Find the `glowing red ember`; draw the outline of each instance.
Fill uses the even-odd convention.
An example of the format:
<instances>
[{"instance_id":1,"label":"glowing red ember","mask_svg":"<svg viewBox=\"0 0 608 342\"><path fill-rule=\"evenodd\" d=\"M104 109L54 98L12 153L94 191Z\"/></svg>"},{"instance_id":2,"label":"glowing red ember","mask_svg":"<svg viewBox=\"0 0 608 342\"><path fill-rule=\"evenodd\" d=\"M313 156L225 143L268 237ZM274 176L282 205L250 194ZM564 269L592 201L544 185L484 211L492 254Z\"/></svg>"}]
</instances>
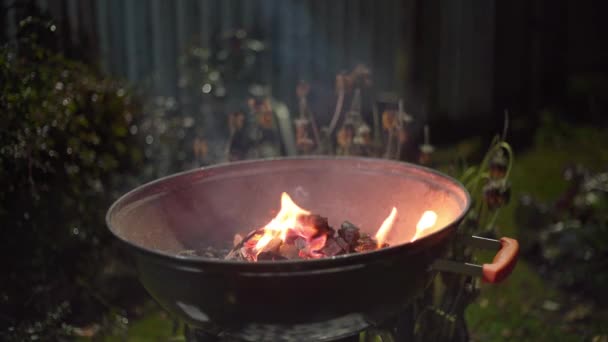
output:
<instances>
[{"instance_id":1,"label":"glowing red ember","mask_svg":"<svg viewBox=\"0 0 608 342\"><path fill-rule=\"evenodd\" d=\"M281 193L281 208L277 215L266 225L248 234L245 238L235 237L235 247L225 258L255 262L261 260L312 259L326 257L331 257L342 254L357 252L363 252L388 247L387 238L396 221L397 215L397 209L393 207L389 215L381 225L374 238L362 232L359 228L346 220L336 232L329 224L327 219L319 215L315 215L294 203L287 193ZM414 239L418 238L427 230L434 225L431 218L429 212L425 212L417 231Z\"/></svg>"}]
</instances>

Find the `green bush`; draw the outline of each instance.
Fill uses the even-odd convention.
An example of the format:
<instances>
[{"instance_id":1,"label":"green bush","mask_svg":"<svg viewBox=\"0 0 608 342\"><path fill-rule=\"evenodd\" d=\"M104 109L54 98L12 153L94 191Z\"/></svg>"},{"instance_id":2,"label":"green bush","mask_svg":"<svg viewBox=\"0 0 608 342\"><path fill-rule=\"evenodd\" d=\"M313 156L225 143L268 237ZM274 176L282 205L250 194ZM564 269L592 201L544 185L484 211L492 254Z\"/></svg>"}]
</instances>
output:
<instances>
[{"instance_id":1,"label":"green bush","mask_svg":"<svg viewBox=\"0 0 608 342\"><path fill-rule=\"evenodd\" d=\"M133 134L139 106L124 83L102 77L95 69L71 60L43 46L54 29L50 23L28 17L20 23L20 33L15 41L0 47L0 247L4 256L2 283L0 287L0 334L8 331L7 339L22 339L24 334L43 336L51 341L69 332L70 323L84 323L98 313L94 310L102 301L95 289L102 257L110 240L104 221L104 215L117 190L125 189L129 174L142 166L144 157L138 135Z\"/></svg>"}]
</instances>

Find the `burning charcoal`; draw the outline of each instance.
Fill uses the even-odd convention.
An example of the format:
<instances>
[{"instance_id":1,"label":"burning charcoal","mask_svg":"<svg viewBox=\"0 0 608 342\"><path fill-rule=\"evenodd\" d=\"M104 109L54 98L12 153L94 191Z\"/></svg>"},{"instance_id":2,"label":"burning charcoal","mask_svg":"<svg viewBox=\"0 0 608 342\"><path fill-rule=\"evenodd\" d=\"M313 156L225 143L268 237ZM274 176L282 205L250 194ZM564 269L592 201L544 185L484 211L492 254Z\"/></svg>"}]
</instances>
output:
<instances>
[{"instance_id":1,"label":"burning charcoal","mask_svg":"<svg viewBox=\"0 0 608 342\"><path fill-rule=\"evenodd\" d=\"M285 239L285 243L288 244L292 245L296 242L295 241L299 236L297 232L293 230L289 229L291 230L288 230Z\"/></svg>"},{"instance_id":2,"label":"burning charcoal","mask_svg":"<svg viewBox=\"0 0 608 342\"><path fill-rule=\"evenodd\" d=\"M350 252L351 250L351 245L345 241L342 237L339 236L335 238L336 243L346 252Z\"/></svg>"},{"instance_id":3,"label":"burning charcoal","mask_svg":"<svg viewBox=\"0 0 608 342\"><path fill-rule=\"evenodd\" d=\"M302 237L298 237L294 242L294 246L298 249L298 254L300 258L304 259L308 259L310 256L311 252L309 243L306 239Z\"/></svg>"},{"instance_id":4,"label":"burning charcoal","mask_svg":"<svg viewBox=\"0 0 608 342\"><path fill-rule=\"evenodd\" d=\"M232 250L223 258L226 260L242 260L244 259L241 251L241 248L236 248Z\"/></svg>"},{"instance_id":5,"label":"burning charcoal","mask_svg":"<svg viewBox=\"0 0 608 342\"><path fill-rule=\"evenodd\" d=\"M238 250L233 250L224 257L225 260L230 260L245 261L249 261L244 255L241 249L236 249Z\"/></svg>"},{"instance_id":6,"label":"burning charcoal","mask_svg":"<svg viewBox=\"0 0 608 342\"><path fill-rule=\"evenodd\" d=\"M294 244L297 248L301 250L306 248L308 244L306 240L307 239L301 238L303 237L299 237L295 239Z\"/></svg>"},{"instance_id":7,"label":"burning charcoal","mask_svg":"<svg viewBox=\"0 0 608 342\"><path fill-rule=\"evenodd\" d=\"M356 226L348 221L344 221L337 232L329 224L328 219L319 215L304 212L296 206L286 193L282 193L282 205L292 204L292 208L297 215L297 222L289 221L282 221L279 215L276 222L281 224L276 232L277 227L264 227L251 232L244 236L236 234L233 240L233 247L224 259L252 262L260 260L311 259L336 256L347 253L372 251L389 245L387 244L378 245L378 241L373 237L364 233ZM213 249L204 255L210 257L226 250Z\"/></svg>"},{"instance_id":8,"label":"burning charcoal","mask_svg":"<svg viewBox=\"0 0 608 342\"><path fill-rule=\"evenodd\" d=\"M278 253L280 248L282 244L282 240L279 238L275 238L271 240L261 249L262 254L264 252L269 252Z\"/></svg>"},{"instance_id":9,"label":"burning charcoal","mask_svg":"<svg viewBox=\"0 0 608 342\"><path fill-rule=\"evenodd\" d=\"M278 253L282 256L288 259L297 259L299 250L294 244L290 244L284 243L280 246Z\"/></svg>"},{"instance_id":10,"label":"burning charcoal","mask_svg":"<svg viewBox=\"0 0 608 342\"><path fill-rule=\"evenodd\" d=\"M331 227L330 226L326 232L326 234L328 237L332 237L334 236L336 231Z\"/></svg>"},{"instance_id":11,"label":"burning charcoal","mask_svg":"<svg viewBox=\"0 0 608 342\"><path fill-rule=\"evenodd\" d=\"M312 225L318 229L323 231L331 229L330 228L328 223L328 219L319 215L312 215L308 216L311 221Z\"/></svg>"},{"instance_id":12,"label":"burning charcoal","mask_svg":"<svg viewBox=\"0 0 608 342\"><path fill-rule=\"evenodd\" d=\"M251 239L257 234L261 234L264 232L260 229L258 229L251 232L236 245L234 247L225 257L224 259L229 260L243 260L244 256L242 253L243 246Z\"/></svg>"},{"instance_id":13,"label":"burning charcoal","mask_svg":"<svg viewBox=\"0 0 608 342\"><path fill-rule=\"evenodd\" d=\"M255 254L249 249L245 247L242 247L236 255L236 260L246 260L251 262L255 260Z\"/></svg>"},{"instance_id":14,"label":"burning charcoal","mask_svg":"<svg viewBox=\"0 0 608 342\"><path fill-rule=\"evenodd\" d=\"M344 221L338 231L339 236L348 244L351 246L355 246L360 237L360 231L358 227L348 221Z\"/></svg>"},{"instance_id":15,"label":"burning charcoal","mask_svg":"<svg viewBox=\"0 0 608 342\"><path fill-rule=\"evenodd\" d=\"M309 215L307 216L301 216L299 219L302 224L306 226L312 226L317 229L317 233L313 237L317 237L323 234L327 235L332 236L334 232L332 228L329 226L327 218L323 217L319 215Z\"/></svg>"},{"instance_id":16,"label":"burning charcoal","mask_svg":"<svg viewBox=\"0 0 608 342\"><path fill-rule=\"evenodd\" d=\"M357 242L357 243L354 249L357 252L364 252L371 251L377 249L377 242L368 235L367 234L363 234Z\"/></svg>"},{"instance_id":17,"label":"burning charcoal","mask_svg":"<svg viewBox=\"0 0 608 342\"><path fill-rule=\"evenodd\" d=\"M261 252L257 257L257 259L258 261L263 260L268 260L272 261L281 260L286 260L287 258L279 254L277 253L279 252L269 251L263 251L265 252Z\"/></svg>"},{"instance_id":18,"label":"burning charcoal","mask_svg":"<svg viewBox=\"0 0 608 342\"><path fill-rule=\"evenodd\" d=\"M328 238L325 244L325 245L319 252L328 257L334 256L345 253L346 252L336 241L336 240L332 238Z\"/></svg>"}]
</instances>

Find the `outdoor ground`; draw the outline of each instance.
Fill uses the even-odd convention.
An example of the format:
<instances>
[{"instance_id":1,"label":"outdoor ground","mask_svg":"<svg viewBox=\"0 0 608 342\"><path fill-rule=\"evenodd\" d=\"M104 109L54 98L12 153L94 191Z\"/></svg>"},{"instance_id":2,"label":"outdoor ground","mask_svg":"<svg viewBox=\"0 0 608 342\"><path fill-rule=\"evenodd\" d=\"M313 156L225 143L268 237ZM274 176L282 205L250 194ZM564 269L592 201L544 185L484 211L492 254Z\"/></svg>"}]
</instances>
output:
<instances>
[{"instance_id":1,"label":"outdoor ground","mask_svg":"<svg viewBox=\"0 0 608 342\"><path fill-rule=\"evenodd\" d=\"M591 307L592 300L576 298L576 294L566 293L555 288L539 276L525 258L521 258L514 272L506 282L498 285L483 285L481 297L467 309L467 319L473 341L587 341L599 342L608 341L608 312L607 308ZM544 200L554 199L565 187L561 172L566 163L580 162L591 168L605 168L608 164L608 150L597 147L608 146L608 136L601 130L587 127L569 130L566 136L553 139L551 132L539 134L535 147L526 152L517 154L512 175L513 193L511 204L502 210L498 224L502 235L516 237L527 227L517 227L513 216L517 200L522 194L527 193ZM128 330L108 339L108 341L121 340L126 337L127 341L183 341L181 334L172 335L172 321L160 310L151 308L148 314L142 319L130 323ZM446 155L466 149L475 142L465 142L451 151L443 151ZM490 254L480 254L480 260L489 260Z\"/></svg>"}]
</instances>

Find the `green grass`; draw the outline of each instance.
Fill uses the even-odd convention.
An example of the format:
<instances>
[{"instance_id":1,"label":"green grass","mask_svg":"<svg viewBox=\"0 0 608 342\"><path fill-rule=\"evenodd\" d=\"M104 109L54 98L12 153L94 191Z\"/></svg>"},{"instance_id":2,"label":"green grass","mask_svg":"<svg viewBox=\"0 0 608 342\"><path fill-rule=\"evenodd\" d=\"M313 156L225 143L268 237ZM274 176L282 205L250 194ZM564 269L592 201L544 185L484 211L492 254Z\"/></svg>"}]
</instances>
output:
<instances>
[{"instance_id":1,"label":"green grass","mask_svg":"<svg viewBox=\"0 0 608 342\"><path fill-rule=\"evenodd\" d=\"M173 321L163 312L155 312L148 316L145 320L141 320L135 323L128 331L128 340L132 342L163 341L179 341L184 339L179 336L180 335L172 337Z\"/></svg>"},{"instance_id":2,"label":"green grass","mask_svg":"<svg viewBox=\"0 0 608 342\"><path fill-rule=\"evenodd\" d=\"M128 330L123 334L119 334L106 338L105 341L110 342L121 342L125 341L134 342L151 342L186 341L182 335L182 329L179 329L175 336L172 332L173 328L173 321L166 313L159 309L156 309L145 315L140 319L130 324Z\"/></svg>"}]
</instances>

